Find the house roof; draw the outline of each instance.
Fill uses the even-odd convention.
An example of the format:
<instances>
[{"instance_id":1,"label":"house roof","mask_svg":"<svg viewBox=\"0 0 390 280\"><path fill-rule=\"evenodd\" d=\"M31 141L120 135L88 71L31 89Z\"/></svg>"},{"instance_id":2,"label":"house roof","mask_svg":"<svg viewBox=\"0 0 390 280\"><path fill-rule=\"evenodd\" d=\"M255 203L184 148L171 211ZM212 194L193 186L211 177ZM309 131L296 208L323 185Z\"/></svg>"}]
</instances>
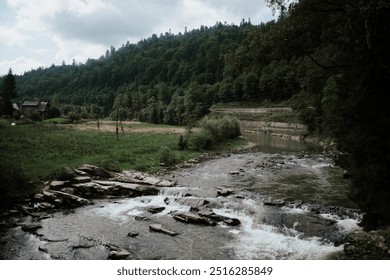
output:
<instances>
[{"instance_id":1,"label":"house roof","mask_svg":"<svg viewBox=\"0 0 390 280\"><path fill-rule=\"evenodd\" d=\"M22 107L34 107L39 106L37 105L41 102L39 100L35 99L31 100L27 100L22 103Z\"/></svg>"},{"instance_id":2,"label":"house roof","mask_svg":"<svg viewBox=\"0 0 390 280\"><path fill-rule=\"evenodd\" d=\"M48 102L42 102L37 99L33 99L31 100L27 100L22 103L21 107L32 107L36 109L37 111L41 112L45 112L48 108Z\"/></svg>"},{"instance_id":3,"label":"house roof","mask_svg":"<svg viewBox=\"0 0 390 280\"><path fill-rule=\"evenodd\" d=\"M46 111L48 103L49 102L39 102L37 110L41 112L42 112Z\"/></svg>"}]
</instances>

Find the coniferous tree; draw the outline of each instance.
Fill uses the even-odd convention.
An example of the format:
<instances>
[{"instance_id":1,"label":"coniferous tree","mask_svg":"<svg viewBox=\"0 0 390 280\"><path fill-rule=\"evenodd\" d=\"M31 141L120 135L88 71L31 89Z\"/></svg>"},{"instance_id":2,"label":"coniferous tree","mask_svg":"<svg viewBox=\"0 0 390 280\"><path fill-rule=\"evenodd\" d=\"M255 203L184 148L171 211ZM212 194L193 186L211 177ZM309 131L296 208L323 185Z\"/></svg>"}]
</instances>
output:
<instances>
[{"instance_id":1,"label":"coniferous tree","mask_svg":"<svg viewBox=\"0 0 390 280\"><path fill-rule=\"evenodd\" d=\"M1 86L1 96L2 100L1 105L2 103L1 113L8 116L12 116L14 109L12 103L12 99L16 98L17 97L16 90L16 85L15 78L13 74L11 69L10 68L8 74L4 77Z\"/></svg>"}]
</instances>

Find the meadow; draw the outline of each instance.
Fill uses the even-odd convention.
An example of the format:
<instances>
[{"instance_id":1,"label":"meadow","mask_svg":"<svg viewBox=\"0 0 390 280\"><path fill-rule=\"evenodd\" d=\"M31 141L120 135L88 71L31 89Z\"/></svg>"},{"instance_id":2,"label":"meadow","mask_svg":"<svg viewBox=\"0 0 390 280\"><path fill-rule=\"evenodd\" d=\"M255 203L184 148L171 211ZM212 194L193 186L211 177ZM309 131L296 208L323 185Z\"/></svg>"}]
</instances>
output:
<instances>
[{"instance_id":1,"label":"meadow","mask_svg":"<svg viewBox=\"0 0 390 280\"><path fill-rule=\"evenodd\" d=\"M1 174L0 190L10 189L12 184L17 185L27 181L38 187L45 181L49 179L60 170L65 168L72 169L82 164L93 164L117 170L138 170L153 173L161 170L160 159L161 150L167 151L174 155L175 163L179 163L203 154L205 150L197 150L192 148L180 150L178 145L180 134L170 133L161 133L161 125L156 126L156 130L150 130L151 125L147 125L147 131L141 134L140 130L117 135L112 132L94 130L77 129L77 124L72 126L47 123L41 123L11 126L6 120L0 120L0 148L1 160L0 164ZM212 151L229 151L244 144L246 140L237 139L227 141L215 146Z\"/></svg>"}]
</instances>

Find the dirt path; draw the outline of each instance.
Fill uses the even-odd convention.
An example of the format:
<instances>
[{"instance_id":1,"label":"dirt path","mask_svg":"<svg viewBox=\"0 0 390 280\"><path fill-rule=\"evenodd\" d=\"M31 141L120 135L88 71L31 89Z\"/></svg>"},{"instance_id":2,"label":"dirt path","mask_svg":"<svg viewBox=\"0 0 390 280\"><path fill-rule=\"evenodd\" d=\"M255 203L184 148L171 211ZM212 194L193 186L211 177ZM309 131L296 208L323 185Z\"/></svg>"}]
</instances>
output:
<instances>
[{"instance_id":1,"label":"dirt path","mask_svg":"<svg viewBox=\"0 0 390 280\"><path fill-rule=\"evenodd\" d=\"M186 128L182 127L152 125L134 121L123 121L122 124L124 133L150 133L173 134L186 134ZM109 132L116 133L116 125L115 121L111 121L103 120L105 121L100 121L99 126L99 130L96 121L90 121L79 124L74 124L68 125L69 128L82 131L96 131ZM121 128L119 125L119 132L122 133Z\"/></svg>"}]
</instances>

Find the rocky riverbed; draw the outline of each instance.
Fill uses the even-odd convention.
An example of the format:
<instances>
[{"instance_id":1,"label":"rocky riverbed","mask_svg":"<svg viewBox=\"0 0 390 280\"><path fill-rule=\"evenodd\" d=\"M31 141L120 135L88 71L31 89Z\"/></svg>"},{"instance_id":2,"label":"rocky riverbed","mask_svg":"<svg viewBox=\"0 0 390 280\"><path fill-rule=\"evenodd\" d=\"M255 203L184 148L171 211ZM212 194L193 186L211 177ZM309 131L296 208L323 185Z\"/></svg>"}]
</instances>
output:
<instances>
[{"instance_id":1,"label":"rocky riverbed","mask_svg":"<svg viewBox=\"0 0 390 280\"><path fill-rule=\"evenodd\" d=\"M361 213L349 207L329 204L337 195L328 196L333 187L342 188L344 183L342 177L343 171L332 164L331 160L321 155L299 154L280 154L258 152L227 155L210 160L195 159L182 164L180 168L166 172L160 176L132 171L112 173L95 166L85 165L75 169L75 176L72 180L47 182L42 192L2 214L0 226L0 245L3 249L0 254L2 259L235 259L316 259L321 258L372 259L388 259L390 254L388 239L381 233L365 233L357 226ZM297 198L298 187L305 192L313 192ZM314 192L311 188L314 184L318 189Z\"/></svg>"}]
</instances>

